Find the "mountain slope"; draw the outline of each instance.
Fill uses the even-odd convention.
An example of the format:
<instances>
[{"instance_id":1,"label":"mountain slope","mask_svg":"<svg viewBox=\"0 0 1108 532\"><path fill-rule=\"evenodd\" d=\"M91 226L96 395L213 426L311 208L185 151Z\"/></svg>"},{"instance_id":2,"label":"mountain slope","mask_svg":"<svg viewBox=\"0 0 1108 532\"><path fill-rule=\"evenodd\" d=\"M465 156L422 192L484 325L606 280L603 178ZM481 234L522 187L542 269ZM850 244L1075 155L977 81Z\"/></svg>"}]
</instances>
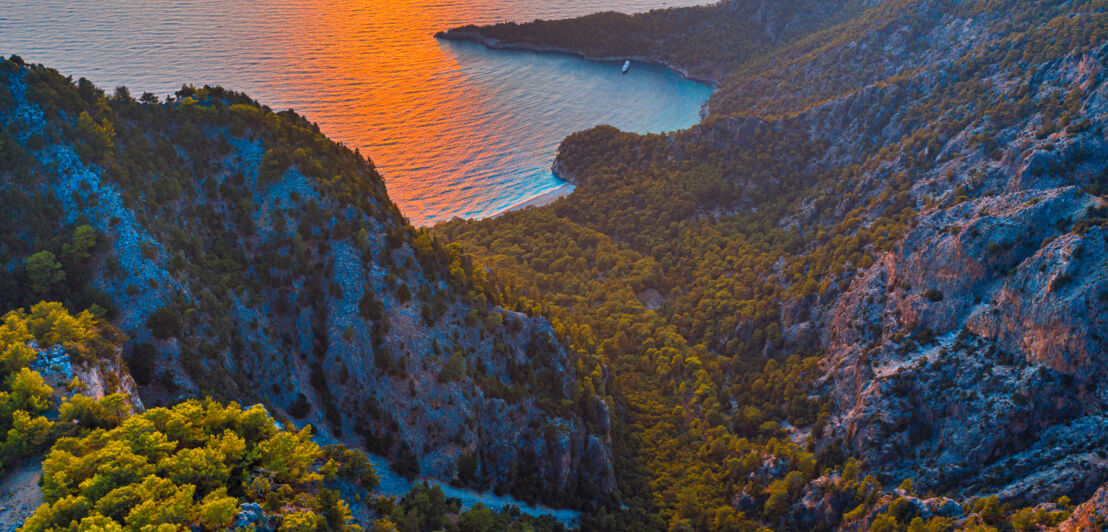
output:
<instances>
[{"instance_id":1,"label":"mountain slope","mask_svg":"<svg viewBox=\"0 0 1108 532\"><path fill-rule=\"evenodd\" d=\"M603 400L576 375L576 355L560 346L547 322L495 307L481 269L457 251L410 227L388 199L381 178L363 157L326 139L315 126L291 112L274 113L245 97L219 88L184 88L166 103L146 94L138 102L122 87L109 97L83 78L75 83L44 67L24 65L14 56L0 70L0 195L7 207L0 213L3 304L12 307L55 298L79 308L97 304L132 340L123 351L146 404L156 406L204 395L266 405L281 418L316 425L323 439L348 442L391 457L400 472L435 476L474 487L509 491L524 499L580 506L614 490Z\"/></svg>"},{"instance_id":2,"label":"mountain slope","mask_svg":"<svg viewBox=\"0 0 1108 532\"><path fill-rule=\"evenodd\" d=\"M1104 2L889 0L733 61L715 63L726 72L703 124L674 134L637 136L602 127L568 137L560 149L554 172L578 185L575 194L550 206L489 221L446 224L438 229L496 268L524 307L539 306L561 321L589 322L600 338L632 338L633 342L592 348L614 368L630 432L641 438L643 504L671 526L710 529L764 525L788 529L907 527L910 521L1018 527L1034 513L1044 526L1056 518L1030 507L1065 495L1080 501L1108 480L1101 452L1105 412L1103 361L1108 285L1105 269L1106 86L1108 7ZM547 29L588 29L591 21L535 23L513 42L502 27L468 29L508 47L554 44ZM558 246L583 250L588 268L569 269L541 260L552 249L524 235L548 226L570 236ZM642 20L605 27L610 35L633 34ZM616 255L639 268L608 269ZM912 490L946 494L955 500L914 496ZM682 68L695 64L656 54ZM915 487L881 489L908 479ZM758 1L727 4L756 10ZM575 52L596 55L591 42Z\"/></svg>"}]
</instances>

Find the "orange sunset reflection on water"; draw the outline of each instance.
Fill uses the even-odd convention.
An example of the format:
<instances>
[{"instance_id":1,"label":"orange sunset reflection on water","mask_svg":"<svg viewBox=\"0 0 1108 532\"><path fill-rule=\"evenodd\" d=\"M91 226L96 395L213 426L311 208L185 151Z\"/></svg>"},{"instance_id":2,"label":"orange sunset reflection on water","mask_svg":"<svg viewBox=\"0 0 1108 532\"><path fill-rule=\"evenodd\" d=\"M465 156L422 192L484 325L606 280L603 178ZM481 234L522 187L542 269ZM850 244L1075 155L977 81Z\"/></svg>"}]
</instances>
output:
<instances>
[{"instance_id":1,"label":"orange sunset reflection on water","mask_svg":"<svg viewBox=\"0 0 1108 532\"><path fill-rule=\"evenodd\" d=\"M695 125L710 89L661 69L638 65L622 77L616 65L591 63L564 56L486 50L474 44L441 42L431 36L437 31L462 24L569 17L609 9L628 11L701 3L695 0L661 2L648 0L598 1L481 0L472 2L434 0L297 2L213 0L7 0L0 5L0 54L16 53L75 76L85 76L106 88L126 84L133 92L151 91L165 96L183 83L218 84L245 92L276 109L293 108L319 124L327 135L371 157L385 178L391 197L414 224L424 225L455 217L485 217L564 185L548 171L558 142L569 133L603 123L638 132L661 132Z\"/></svg>"}]
</instances>

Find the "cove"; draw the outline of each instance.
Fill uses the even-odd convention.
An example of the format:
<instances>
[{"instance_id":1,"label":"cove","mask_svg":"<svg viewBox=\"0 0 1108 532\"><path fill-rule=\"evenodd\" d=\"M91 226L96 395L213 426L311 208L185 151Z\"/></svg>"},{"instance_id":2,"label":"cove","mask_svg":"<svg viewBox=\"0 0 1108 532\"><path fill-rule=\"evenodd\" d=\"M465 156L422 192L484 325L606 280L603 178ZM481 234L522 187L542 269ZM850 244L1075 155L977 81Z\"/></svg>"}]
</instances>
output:
<instances>
[{"instance_id":1,"label":"cove","mask_svg":"<svg viewBox=\"0 0 1108 532\"><path fill-rule=\"evenodd\" d=\"M559 144L569 134L599 125L610 125L623 130L642 134L666 132L690 127L699 122L701 109L713 90L710 85L686 79L677 72L658 65L635 63L626 74L621 73L621 64L585 60L569 54L488 48L478 43L439 40L443 52L455 61L466 84L478 88L489 100L483 113L489 129L496 129L499 134L486 136L481 144L488 149L490 160L474 159L468 175L481 184L480 192L470 196L466 192L468 183L439 206L433 198L429 204L432 212L475 218L491 216L552 193L567 192L572 187L553 175L550 168ZM437 191L451 191L454 183L440 182L433 188Z\"/></svg>"}]
</instances>

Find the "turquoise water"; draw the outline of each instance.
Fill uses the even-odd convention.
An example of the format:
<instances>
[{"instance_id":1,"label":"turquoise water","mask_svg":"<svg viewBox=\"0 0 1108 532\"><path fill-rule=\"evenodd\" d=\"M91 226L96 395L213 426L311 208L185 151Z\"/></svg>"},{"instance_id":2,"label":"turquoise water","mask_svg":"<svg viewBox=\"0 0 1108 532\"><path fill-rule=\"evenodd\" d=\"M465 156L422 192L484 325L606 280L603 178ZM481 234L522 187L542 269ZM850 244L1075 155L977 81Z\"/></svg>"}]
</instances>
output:
<instances>
[{"instance_id":1,"label":"turquoise water","mask_svg":"<svg viewBox=\"0 0 1108 532\"><path fill-rule=\"evenodd\" d=\"M558 143L570 133L604 123L639 133L670 131L694 126L711 88L661 68L636 64L627 75L620 75L619 64L592 63L568 56L489 50L474 44L437 41L432 34L461 24L571 17L607 9L631 12L666 6L693 5L703 0L549 0L397 0L393 1L319 0L6 0L0 2L0 55L19 54L29 61L46 64L76 77L84 76L109 90L120 85L165 96L184 84L218 84L245 92L276 109L293 108L319 124L327 135L371 157L385 178L391 197L414 224L425 225L455 217L484 218L563 185L549 171Z\"/></svg>"},{"instance_id":2,"label":"turquoise water","mask_svg":"<svg viewBox=\"0 0 1108 532\"><path fill-rule=\"evenodd\" d=\"M573 56L502 50L491 51L478 44L442 42L443 51L457 61L463 75L488 98L490 111L478 122L481 131L474 131L475 135L487 134L475 159L464 162L472 169L468 174L484 187L495 187L497 198L477 203L478 210L462 214L469 217L478 217L505 209L520 201L564 185L549 171L558 145L567 134L605 123L636 133L653 133L688 128L699 122L701 107L711 93L711 86L689 81L672 71L655 65L635 64L626 75L620 73L621 65L585 61ZM445 205L435 211L450 211Z\"/></svg>"}]
</instances>

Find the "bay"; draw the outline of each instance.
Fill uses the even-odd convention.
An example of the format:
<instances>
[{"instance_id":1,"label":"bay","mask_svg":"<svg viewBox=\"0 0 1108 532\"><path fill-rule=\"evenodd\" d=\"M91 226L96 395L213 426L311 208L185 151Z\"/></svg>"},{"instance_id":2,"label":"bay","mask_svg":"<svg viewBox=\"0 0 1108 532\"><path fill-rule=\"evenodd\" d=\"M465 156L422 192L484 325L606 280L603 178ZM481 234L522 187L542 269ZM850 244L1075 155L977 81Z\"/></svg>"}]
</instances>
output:
<instances>
[{"instance_id":1,"label":"bay","mask_svg":"<svg viewBox=\"0 0 1108 532\"><path fill-rule=\"evenodd\" d=\"M427 225L454 217L483 218L565 186L549 171L558 144L567 135L602 123L640 133L672 131L693 126L712 88L660 67L636 64L627 75L620 74L618 64L595 63L564 55L489 50L480 45L435 40L433 33L459 25L571 17L603 10L630 12L702 3L698 0L551 0L400 0L396 1L160 0L6 0L0 3L0 54L19 54L27 61L46 64L74 77L86 77L108 90L124 84L135 94L148 91L164 97L185 83L221 85L248 94L277 110L292 108L316 122L327 135L371 157L384 177L391 197L415 225Z\"/></svg>"}]
</instances>

